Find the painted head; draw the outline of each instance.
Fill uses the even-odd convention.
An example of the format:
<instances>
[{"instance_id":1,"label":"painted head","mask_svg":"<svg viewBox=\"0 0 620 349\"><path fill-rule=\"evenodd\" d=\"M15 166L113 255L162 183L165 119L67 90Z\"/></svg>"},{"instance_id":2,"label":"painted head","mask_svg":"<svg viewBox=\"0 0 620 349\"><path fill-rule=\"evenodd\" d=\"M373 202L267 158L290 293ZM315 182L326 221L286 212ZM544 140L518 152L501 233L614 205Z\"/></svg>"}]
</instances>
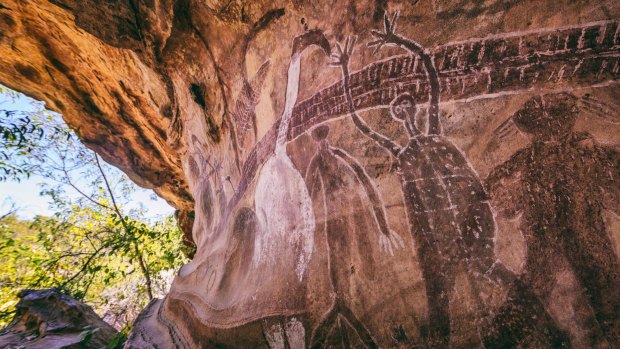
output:
<instances>
[{"instance_id":1,"label":"painted head","mask_svg":"<svg viewBox=\"0 0 620 349\"><path fill-rule=\"evenodd\" d=\"M527 133L543 139L554 138L569 135L575 124L579 110L577 106L577 99L573 94L564 93L559 93L547 94L530 98L521 109L516 112L513 116L513 121L520 130Z\"/></svg>"},{"instance_id":2,"label":"painted head","mask_svg":"<svg viewBox=\"0 0 620 349\"><path fill-rule=\"evenodd\" d=\"M311 135L312 133L312 138L318 143L322 145L327 143L326 139L330 131L329 126L325 125L319 125L312 130Z\"/></svg>"},{"instance_id":3,"label":"painted head","mask_svg":"<svg viewBox=\"0 0 620 349\"><path fill-rule=\"evenodd\" d=\"M417 135L420 133L415 124L415 117L417 110L417 106L412 96L408 93L402 93L392 100L390 104L390 112L392 117L397 120L405 123L407 130L411 136Z\"/></svg>"},{"instance_id":4,"label":"painted head","mask_svg":"<svg viewBox=\"0 0 620 349\"><path fill-rule=\"evenodd\" d=\"M294 38L293 45L292 56L300 55L302 51L303 51L310 46L315 45L321 48L326 55L329 56L331 55L331 46L325 35L321 30L317 29L312 29L314 30L307 31L300 35Z\"/></svg>"}]
</instances>

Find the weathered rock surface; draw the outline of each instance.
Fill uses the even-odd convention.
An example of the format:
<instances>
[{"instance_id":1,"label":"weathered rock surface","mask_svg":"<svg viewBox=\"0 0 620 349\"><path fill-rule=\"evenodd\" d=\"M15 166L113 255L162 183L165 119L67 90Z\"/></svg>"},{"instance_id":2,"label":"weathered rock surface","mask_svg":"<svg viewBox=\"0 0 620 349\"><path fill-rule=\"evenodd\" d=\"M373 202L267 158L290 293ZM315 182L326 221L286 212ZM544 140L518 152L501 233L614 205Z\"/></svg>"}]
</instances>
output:
<instances>
[{"instance_id":1,"label":"weathered rock surface","mask_svg":"<svg viewBox=\"0 0 620 349\"><path fill-rule=\"evenodd\" d=\"M135 325L127 347L229 347L234 348L375 347L544 347L606 348L620 346L620 269L618 256L620 243L620 87L620 4L616 1L342 1L82 0L3 0L0 4L0 82L45 101L77 129L84 142L144 186L153 188L176 207L188 244L197 246L193 261L180 270L166 299L149 304Z\"/></svg>"},{"instance_id":2,"label":"weathered rock surface","mask_svg":"<svg viewBox=\"0 0 620 349\"><path fill-rule=\"evenodd\" d=\"M20 293L20 300L16 306L16 314L10 325L0 332L0 348L7 349L27 348L36 349L106 348L113 336L118 333L115 329L106 323L88 306L76 300L53 289L47 290L25 290Z\"/></svg>"}]
</instances>

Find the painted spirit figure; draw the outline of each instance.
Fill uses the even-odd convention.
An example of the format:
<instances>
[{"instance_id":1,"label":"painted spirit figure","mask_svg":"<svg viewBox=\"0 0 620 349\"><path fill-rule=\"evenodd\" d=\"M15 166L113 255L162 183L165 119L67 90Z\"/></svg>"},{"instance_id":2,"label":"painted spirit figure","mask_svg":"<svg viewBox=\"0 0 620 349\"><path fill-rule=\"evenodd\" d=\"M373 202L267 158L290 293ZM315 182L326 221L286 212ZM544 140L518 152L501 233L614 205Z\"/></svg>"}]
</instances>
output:
<instances>
[{"instance_id":1,"label":"painted spirit figure","mask_svg":"<svg viewBox=\"0 0 620 349\"><path fill-rule=\"evenodd\" d=\"M311 348L325 348L336 323L343 342L347 343L352 340L347 335L347 326L351 327L366 348L378 348L378 345L368 329L358 318L352 309L352 290L351 269L355 269L355 275L369 280L374 278L375 262L371 253L373 241L378 241L381 248L393 256L393 248L404 248L404 243L400 237L389 228L384 205L374 184L360 164L343 150L329 145L327 138L330 128L326 125L321 125L312 130L312 136L318 146L317 152L310 162L305 177L309 192L315 203L322 208L324 219L317 221L317 233L324 233L327 250L327 270L334 298L333 303L314 330L311 337ZM372 214L368 215L367 200L372 205Z\"/></svg>"},{"instance_id":2,"label":"painted spirit figure","mask_svg":"<svg viewBox=\"0 0 620 349\"><path fill-rule=\"evenodd\" d=\"M282 285L274 294L283 296L288 294L305 295L305 283L304 278L314 247L315 221L312 202L303 178L296 168L286 152L286 141L292 113L298 96L301 67L301 53L310 46L316 45L329 55L331 49L328 42L321 30L315 29L296 37L293 41L293 47L289 66L284 108L275 142L275 153L264 163L257 180L254 199L257 218L260 227L255 240L254 262L255 272L267 266L277 279L268 281L275 285ZM265 337L272 348L283 348L300 349L305 347L305 330L300 320L296 317L277 316L263 319Z\"/></svg>"},{"instance_id":3,"label":"painted spirit figure","mask_svg":"<svg viewBox=\"0 0 620 349\"><path fill-rule=\"evenodd\" d=\"M401 47L420 57L429 83L428 131L424 134L416 127L415 116L417 109L414 99L407 93L398 94L390 106L391 117L404 124L409 140L405 147L371 129L356 113L351 93L348 65L354 42L348 39L343 50L338 44L338 64L342 67L345 92L349 109L354 123L361 132L389 152L397 161L397 172L400 177L409 224L416 246L426 286L429 328L427 341L429 346L435 348L448 348L450 338L450 315L449 302L459 268L464 267L471 281L506 288L518 280L516 276L496 259L494 251L495 223L486 193L478 176L459 149L448 139L442 135L439 119L439 80L432 58L420 45L394 33L397 15L391 21L385 16L385 32L372 31L378 40L370 43L369 46L391 45ZM523 316L530 318L534 314L550 328L548 341L559 342L565 341L543 308L531 300ZM523 287L519 287L520 297L532 297ZM485 307L481 305L481 318L488 318ZM487 335L480 333L481 340L488 342Z\"/></svg>"},{"instance_id":4,"label":"painted spirit figure","mask_svg":"<svg viewBox=\"0 0 620 349\"><path fill-rule=\"evenodd\" d=\"M528 248L526 264L522 278L540 297L548 299L555 283L554 271L560 270L562 260L568 263L584 290L599 326L590 324L590 347L597 347L602 338L597 338L596 331L602 331L611 347L620 347L620 264L605 229L602 213L604 208L620 214L620 152L615 148L598 145L588 133L572 131L578 115L577 99L566 92L533 97L511 118L519 130L532 136L532 144L513 155L509 160L492 171L487 180L488 186L501 214L510 217L515 217L522 213L522 225Z\"/></svg>"},{"instance_id":5,"label":"painted spirit figure","mask_svg":"<svg viewBox=\"0 0 620 349\"><path fill-rule=\"evenodd\" d=\"M330 47L323 33L318 30L313 30L295 38L289 67L284 110L281 118L276 140L274 155L265 162L258 177L255 192L255 211L261 224L261 232L256 241L255 263L259 265L265 263L270 264L275 268L291 268L284 255L292 253L295 260L293 267L299 282L302 281L312 253L315 224L315 219L312 209L312 204L303 179L286 153L286 140L292 113L298 95L301 66L301 53L312 44L321 47L328 55Z\"/></svg>"}]
</instances>

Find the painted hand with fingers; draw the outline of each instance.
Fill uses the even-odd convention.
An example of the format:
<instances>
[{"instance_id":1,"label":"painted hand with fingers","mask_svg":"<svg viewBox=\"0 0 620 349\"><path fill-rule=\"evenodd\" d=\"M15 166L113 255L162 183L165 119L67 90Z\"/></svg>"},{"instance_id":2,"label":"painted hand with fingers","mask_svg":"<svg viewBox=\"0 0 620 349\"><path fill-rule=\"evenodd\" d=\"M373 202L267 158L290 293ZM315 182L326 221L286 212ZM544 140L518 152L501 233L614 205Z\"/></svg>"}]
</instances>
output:
<instances>
[{"instance_id":1,"label":"painted hand with fingers","mask_svg":"<svg viewBox=\"0 0 620 349\"><path fill-rule=\"evenodd\" d=\"M404 240L399 236L401 235L390 229L386 234L379 234L379 244L383 252L387 253L391 256L394 256L394 249L401 249L405 247Z\"/></svg>"},{"instance_id":2,"label":"painted hand with fingers","mask_svg":"<svg viewBox=\"0 0 620 349\"><path fill-rule=\"evenodd\" d=\"M343 69L347 69L348 67L349 60L352 54L354 46L357 40L357 36L348 36L345 41L344 48L340 43L336 42L336 48L337 52L331 55L332 61L329 65L342 67Z\"/></svg>"},{"instance_id":3,"label":"painted hand with fingers","mask_svg":"<svg viewBox=\"0 0 620 349\"><path fill-rule=\"evenodd\" d=\"M400 37L395 33L396 25L397 20L399 16L399 12L397 10L393 15L391 21L386 11L384 15L384 32L377 30L372 30L371 33L377 40L372 41L367 44L368 47L376 47L373 51L373 55L377 53L384 45L394 45L399 43Z\"/></svg>"}]
</instances>

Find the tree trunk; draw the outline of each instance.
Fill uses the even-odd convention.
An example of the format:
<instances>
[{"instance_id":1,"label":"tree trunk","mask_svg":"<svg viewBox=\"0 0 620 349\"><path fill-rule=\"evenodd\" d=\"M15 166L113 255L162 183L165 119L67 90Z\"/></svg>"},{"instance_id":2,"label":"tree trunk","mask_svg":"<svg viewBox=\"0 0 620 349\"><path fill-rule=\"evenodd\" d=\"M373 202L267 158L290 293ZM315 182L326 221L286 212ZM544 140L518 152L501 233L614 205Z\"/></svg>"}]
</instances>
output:
<instances>
[{"instance_id":1,"label":"tree trunk","mask_svg":"<svg viewBox=\"0 0 620 349\"><path fill-rule=\"evenodd\" d=\"M60 113L84 143L143 187L153 189L179 211L187 243L197 246L192 262L181 268L166 299L151 302L135 323L127 347L236 348L375 347L497 347L620 346L619 205L620 145L620 5L615 0L586 3L567 1L315 1L107 0L0 0L0 83L46 102L47 107ZM441 126L427 131L427 119L438 116Z\"/></svg>"}]
</instances>

